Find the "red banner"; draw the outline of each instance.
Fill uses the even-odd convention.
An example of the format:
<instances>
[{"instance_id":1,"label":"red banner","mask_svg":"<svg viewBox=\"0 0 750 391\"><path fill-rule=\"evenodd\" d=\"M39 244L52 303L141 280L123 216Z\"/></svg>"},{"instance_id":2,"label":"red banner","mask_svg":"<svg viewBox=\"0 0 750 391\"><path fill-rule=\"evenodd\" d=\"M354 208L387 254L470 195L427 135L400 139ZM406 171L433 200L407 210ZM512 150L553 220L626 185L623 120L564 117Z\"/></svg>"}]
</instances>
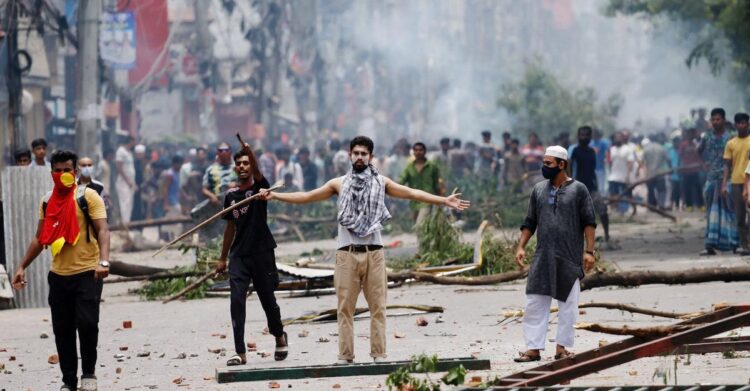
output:
<instances>
[{"instance_id":1,"label":"red banner","mask_svg":"<svg viewBox=\"0 0 750 391\"><path fill-rule=\"evenodd\" d=\"M118 0L118 11L128 11L133 12L135 20L136 40L136 56L135 67L129 71L129 81L131 85L136 85L151 77L151 85L165 86L167 82L166 73L169 57L167 42L169 34L168 9L167 0Z\"/></svg>"}]
</instances>

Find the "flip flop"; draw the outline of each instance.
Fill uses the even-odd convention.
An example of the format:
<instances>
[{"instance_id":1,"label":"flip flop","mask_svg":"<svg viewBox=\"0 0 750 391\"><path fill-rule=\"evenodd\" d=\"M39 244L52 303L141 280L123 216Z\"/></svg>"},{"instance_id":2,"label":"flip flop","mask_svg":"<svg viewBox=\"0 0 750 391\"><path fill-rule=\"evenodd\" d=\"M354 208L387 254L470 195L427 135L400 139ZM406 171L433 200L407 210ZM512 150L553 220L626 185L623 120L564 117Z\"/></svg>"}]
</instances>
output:
<instances>
[{"instance_id":1,"label":"flip flop","mask_svg":"<svg viewBox=\"0 0 750 391\"><path fill-rule=\"evenodd\" d=\"M541 360L541 356L540 354L532 355L528 354L528 352L519 352L519 357L514 358L515 363L516 362L522 362L520 363L529 362L539 361Z\"/></svg>"},{"instance_id":2,"label":"flip flop","mask_svg":"<svg viewBox=\"0 0 750 391\"><path fill-rule=\"evenodd\" d=\"M574 356L574 353L570 352L571 351L564 350L563 352L555 354L554 359L557 360Z\"/></svg>"},{"instance_id":3,"label":"flip flop","mask_svg":"<svg viewBox=\"0 0 750 391\"><path fill-rule=\"evenodd\" d=\"M247 361L242 359L243 358L238 355L233 355L226 363L227 366L236 366L243 365L247 363Z\"/></svg>"},{"instance_id":4,"label":"flip flop","mask_svg":"<svg viewBox=\"0 0 750 391\"><path fill-rule=\"evenodd\" d=\"M282 361L286 359L288 355L288 337L286 332L283 333L284 339L285 344L286 342L286 346L276 346L274 354L274 359L277 361Z\"/></svg>"}]
</instances>

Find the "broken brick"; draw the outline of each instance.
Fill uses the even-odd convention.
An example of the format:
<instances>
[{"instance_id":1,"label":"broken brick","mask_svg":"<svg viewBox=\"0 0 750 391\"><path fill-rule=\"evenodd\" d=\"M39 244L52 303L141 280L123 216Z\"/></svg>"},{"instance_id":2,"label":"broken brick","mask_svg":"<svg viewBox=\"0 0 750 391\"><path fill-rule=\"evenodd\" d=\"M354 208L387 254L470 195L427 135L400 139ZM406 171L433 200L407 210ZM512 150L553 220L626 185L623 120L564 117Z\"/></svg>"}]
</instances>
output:
<instances>
[{"instance_id":1,"label":"broken brick","mask_svg":"<svg viewBox=\"0 0 750 391\"><path fill-rule=\"evenodd\" d=\"M132 321L128 320L124 321L123 322L123 327L124 329L128 329L132 328Z\"/></svg>"},{"instance_id":2,"label":"broken brick","mask_svg":"<svg viewBox=\"0 0 750 391\"><path fill-rule=\"evenodd\" d=\"M51 364L58 364L59 362L59 357L57 354L53 354L48 357L48 363Z\"/></svg>"}]
</instances>

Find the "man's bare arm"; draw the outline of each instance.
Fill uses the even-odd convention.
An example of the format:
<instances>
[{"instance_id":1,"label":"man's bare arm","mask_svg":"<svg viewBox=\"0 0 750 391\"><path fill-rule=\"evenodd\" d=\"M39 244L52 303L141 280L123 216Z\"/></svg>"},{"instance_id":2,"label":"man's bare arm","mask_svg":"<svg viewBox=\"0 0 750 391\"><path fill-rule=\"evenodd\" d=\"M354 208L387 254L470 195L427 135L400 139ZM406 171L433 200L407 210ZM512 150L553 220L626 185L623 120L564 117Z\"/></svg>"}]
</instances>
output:
<instances>
[{"instance_id":1,"label":"man's bare arm","mask_svg":"<svg viewBox=\"0 0 750 391\"><path fill-rule=\"evenodd\" d=\"M389 178L385 178L386 190L386 194L392 197L406 199L428 203L436 205L445 205L458 210L464 210L470 206L470 202L459 198L460 194L453 194L448 197L443 197L427 193L421 190L411 188L398 184Z\"/></svg>"},{"instance_id":2,"label":"man's bare arm","mask_svg":"<svg viewBox=\"0 0 750 391\"><path fill-rule=\"evenodd\" d=\"M42 251L44 247L39 243L39 239L42 229L44 220L40 219L38 222L37 230L34 237L28 247L25 255L12 280L12 286L17 290L21 289L26 285L25 276L25 271Z\"/></svg>"},{"instance_id":3,"label":"man's bare arm","mask_svg":"<svg viewBox=\"0 0 750 391\"><path fill-rule=\"evenodd\" d=\"M329 181L319 188L306 192L279 193L275 192L268 192L267 189L262 189L260 193L263 199L270 200L275 200L295 204L303 204L321 201L328 199L339 192L341 182L341 178L334 178Z\"/></svg>"}]
</instances>

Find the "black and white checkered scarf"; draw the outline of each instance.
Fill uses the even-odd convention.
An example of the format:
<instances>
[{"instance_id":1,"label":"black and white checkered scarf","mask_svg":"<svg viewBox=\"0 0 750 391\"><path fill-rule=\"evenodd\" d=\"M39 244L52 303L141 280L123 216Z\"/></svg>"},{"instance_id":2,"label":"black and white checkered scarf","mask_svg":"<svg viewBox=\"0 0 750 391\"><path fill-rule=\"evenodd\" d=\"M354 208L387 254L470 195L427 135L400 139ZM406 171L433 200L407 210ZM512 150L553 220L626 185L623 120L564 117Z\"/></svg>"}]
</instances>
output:
<instances>
[{"instance_id":1,"label":"black and white checkered scarf","mask_svg":"<svg viewBox=\"0 0 750 391\"><path fill-rule=\"evenodd\" d=\"M371 164L366 169L358 173L351 169L343 178L341 191L338 201L338 222L358 237L364 237L383 229L382 222L392 217L385 205L385 181Z\"/></svg>"}]
</instances>

